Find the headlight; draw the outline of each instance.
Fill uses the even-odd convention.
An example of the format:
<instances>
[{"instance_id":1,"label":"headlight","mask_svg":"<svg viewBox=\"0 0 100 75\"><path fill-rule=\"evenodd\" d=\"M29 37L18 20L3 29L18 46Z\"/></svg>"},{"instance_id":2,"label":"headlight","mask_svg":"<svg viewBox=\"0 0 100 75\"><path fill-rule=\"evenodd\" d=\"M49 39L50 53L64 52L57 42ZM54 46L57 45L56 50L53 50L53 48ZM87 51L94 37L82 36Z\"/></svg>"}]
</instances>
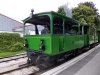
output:
<instances>
[{"instance_id":1,"label":"headlight","mask_svg":"<svg viewBox=\"0 0 100 75\"><path fill-rule=\"evenodd\" d=\"M28 48L28 41L25 39L24 47Z\"/></svg>"},{"instance_id":2,"label":"headlight","mask_svg":"<svg viewBox=\"0 0 100 75\"><path fill-rule=\"evenodd\" d=\"M43 51L45 50L44 40L40 40L40 50L44 50Z\"/></svg>"}]
</instances>

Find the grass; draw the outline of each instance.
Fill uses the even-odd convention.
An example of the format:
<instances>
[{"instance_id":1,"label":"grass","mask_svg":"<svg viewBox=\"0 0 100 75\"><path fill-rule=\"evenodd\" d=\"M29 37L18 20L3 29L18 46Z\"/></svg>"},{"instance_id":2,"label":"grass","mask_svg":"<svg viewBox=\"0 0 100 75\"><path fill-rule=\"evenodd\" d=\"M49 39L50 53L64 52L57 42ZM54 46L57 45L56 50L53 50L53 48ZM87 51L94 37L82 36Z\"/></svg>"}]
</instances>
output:
<instances>
[{"instance_id":1,"label":"grass","mask_svg":"<svg viewBox=\"0 0 100 75\"><path fill-rule=\"evenodd\" d=\"M4 57L13 56L20 53L25 52L26 51L19 51L15 52L0 52L0 57Z\"/></svg>"}]
</instances>

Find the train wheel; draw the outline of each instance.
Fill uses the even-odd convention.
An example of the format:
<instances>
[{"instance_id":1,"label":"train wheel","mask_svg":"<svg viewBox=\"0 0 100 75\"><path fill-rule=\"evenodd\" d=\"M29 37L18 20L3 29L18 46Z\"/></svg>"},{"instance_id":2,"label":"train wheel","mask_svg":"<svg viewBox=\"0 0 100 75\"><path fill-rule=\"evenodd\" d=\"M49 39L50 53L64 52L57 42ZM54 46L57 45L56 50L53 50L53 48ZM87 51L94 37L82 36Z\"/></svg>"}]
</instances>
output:
<instances>
[{"instance_id":1,"label":"train wheel","mask_svg":"<svg viewBox=\"0 0 100 75\"><path fill-rule=\"evenodd\" d=\"M41 69L45 69L53 65L54 64L50 62L50 60L49 56L41 55L39 56L38 57L36 61L37 65L37 67L39 67Z\"/></svg>"},{"instance_id":2,"label":"train wheel","mask_svg":"<svg viewBox=\"0 0 100 75\"><path fill-rule=\"evenodd\" d=\"M30 61L32 65L36 65L38 63L36 61L38 57L38 55L31 55L30 60Z\"/></svg>"},{"instance_id":3,"label":"train wheel","mask_svg":"<svg viewBox=\"0 0 100 75\"><path fill-rule=\"evenodd\" d=\"M27 64L30 64L31 62L30 58L27 59Z\"/></svg>"}]
</instances>

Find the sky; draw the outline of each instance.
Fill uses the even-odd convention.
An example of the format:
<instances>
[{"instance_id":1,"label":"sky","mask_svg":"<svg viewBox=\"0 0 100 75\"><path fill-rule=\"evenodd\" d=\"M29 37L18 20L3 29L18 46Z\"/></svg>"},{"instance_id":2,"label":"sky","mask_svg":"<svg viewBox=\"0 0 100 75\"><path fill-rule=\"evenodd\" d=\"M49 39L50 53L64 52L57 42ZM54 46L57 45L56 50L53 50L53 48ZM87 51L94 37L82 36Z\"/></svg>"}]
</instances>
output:
<instances>
[{"instance_id":1,"label":"sky","mask_svg":"<svg viewBox=\"0 0 100 75\"><path fill-rule=\"evenodd\" d=\"M20 20L22 20L29 16L30 13L32 8L33 10L34 8L34 13L44 12L49 11L57 11L59 6L66 4L69 4L69 7L72 8L77 6L77 4L81 3L79 2L91 1L95 3L93 4L95 4L97 9L99 10L99 15L100 13L100 4L99 0L0 0L0 13L7 16L20 22L23 22Z\"/></svg>"}]
</instances>

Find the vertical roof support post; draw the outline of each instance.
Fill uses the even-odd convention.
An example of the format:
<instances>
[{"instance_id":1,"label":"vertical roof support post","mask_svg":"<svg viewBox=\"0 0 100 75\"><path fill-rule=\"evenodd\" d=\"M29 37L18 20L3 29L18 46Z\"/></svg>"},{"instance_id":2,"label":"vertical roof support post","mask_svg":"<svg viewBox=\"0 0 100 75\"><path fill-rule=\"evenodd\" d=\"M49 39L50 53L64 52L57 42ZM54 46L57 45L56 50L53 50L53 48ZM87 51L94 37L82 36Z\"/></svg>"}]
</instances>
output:
<instances>
[{"instance_id":1,"label":"vertical roof support post","mask_svg":"<svg viewBox=\"0 0 100 75\"><path fill-rule=\"evenodd\" d=\"M24 21L23 28L23 37L25 34L25 23Z\"/></svg>"},{"instance_id":2,"label":"vertical roof support post","mask_svg":"<svg viewBox=\"0 0 100 75\"><path fill-rule=\"evenodd\" d=\"M84 25L82 25L82 33L84 36Z\"/></svg>"},{"instance_id":3,"label":"vertical roof support post","mask_svg":"<svg viewBox=\"0 0 100 75\"><path fill-rule=\"evenodd\" d=\"M63 19L63 34L65 34L65 19Z\"/></svg>"},{"instance_id":4,"label":"vertical roof support post","mask_svg":"<svg viewBox=\"0 0 100 75\"><path fill-rule=\"evenodd\" d=\"M93 26L94 30L94 44L96 41L96 28L97 27Z\"/></svg>"},{"instance_id":5,"label":"vertical roof support post","mask_svg":"<svg viewBox=\"0 0 100 75\"><path fill-rule=\"evenodd\" d=\"M53 16L51 12L50 19L50 31L52 35L53 33Z\"/></svg>"},{"instance_id":6,"label":"vertical roof support post","mask_svg":"<svg viewBox=\"0 0 100 75\"><path fill-rule=\"evenodd\" d=\"M63 19L63 49L64 51L64 46L65 34L65 19Z\"/></svg>"},{"instance_id":7,"label":"vertical roof support post","mask_svg":"<svg viewBox=\"0 0 100 75\"><path fill-rule=\"evenodd\" d=\"M35 34L39 34L38 29L36 24L35 27Z\"/></svg>"},{"instance_id":8,"label":"vertical roof support post","mask_svg":"<svg viewBox=\"0 0 100 75\"><path fill-rule=\"evenodd\" d=\"M80 36L80 23L78 23L78 33Z\"/></svg>"}]
</instances>

